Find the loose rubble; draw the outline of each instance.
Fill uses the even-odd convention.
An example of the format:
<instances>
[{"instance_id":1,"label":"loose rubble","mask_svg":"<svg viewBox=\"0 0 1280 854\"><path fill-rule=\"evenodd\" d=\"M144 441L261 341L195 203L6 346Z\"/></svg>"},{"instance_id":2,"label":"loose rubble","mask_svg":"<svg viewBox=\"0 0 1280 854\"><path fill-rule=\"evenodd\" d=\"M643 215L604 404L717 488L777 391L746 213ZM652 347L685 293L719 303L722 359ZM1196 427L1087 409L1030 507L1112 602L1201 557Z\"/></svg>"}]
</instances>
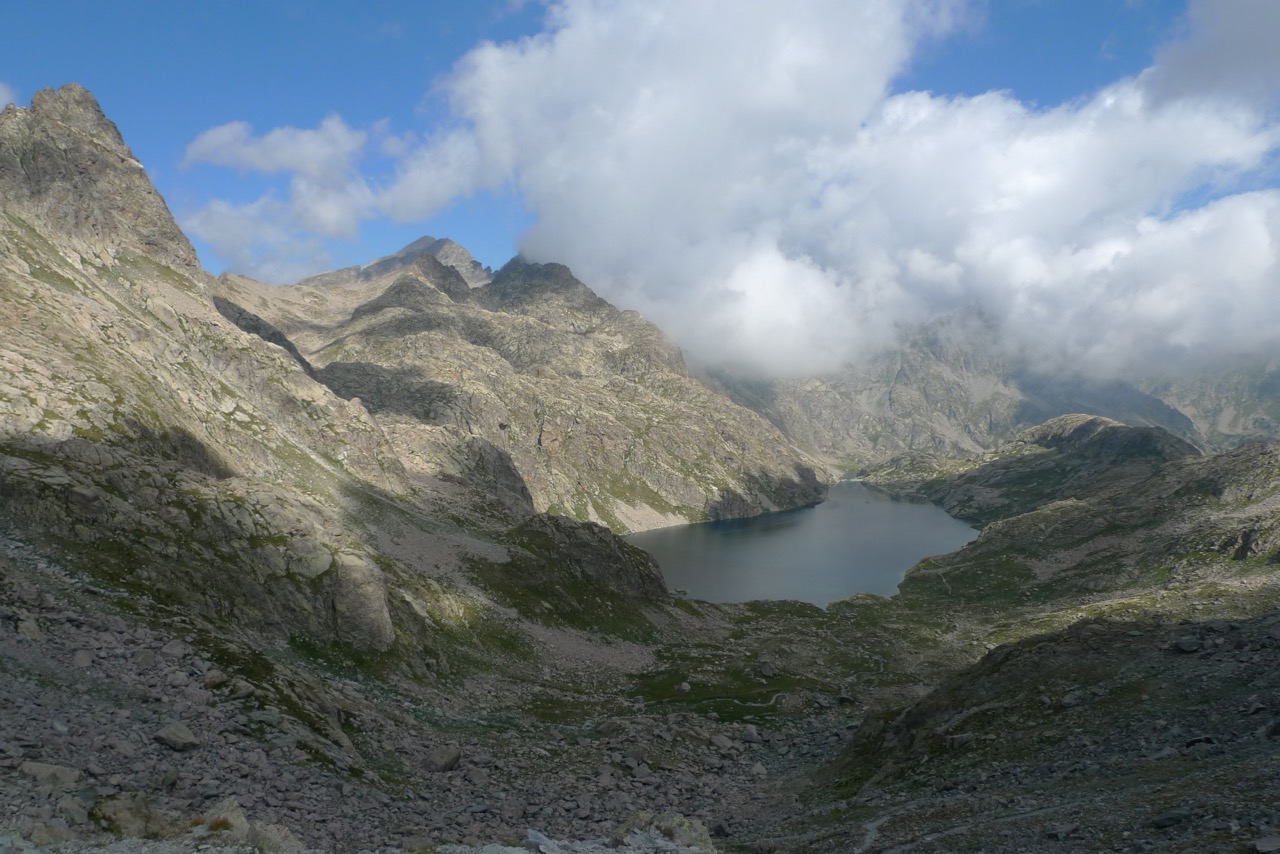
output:
<instances>
[{"instance_id":1,"label":"loose rubble","mask_svg":"<svg viewBox=\"0 0 1280 854\"><path fill-rule=\"evenodd\" d=\"M265 850L415 850L431 846L522 839L534 828L548 839L612 839L640 851L711 849L704 823L726 834L741 828L728 804L750 802L773 775L812 761L828 730L813 720L805 731L726 723L694 714L639 714L605 719L590 727L554 727L531 719L511 721L508 730L452 734L416 724L411 716L367 705L360 720L362 751L326 738L294 714L264 701L269 692L245 684L200 652L196 635L182 636L115 615L107 601L78 591L65 577L42 576L19 561L0 557L0 663L6 675L0 694L0 825L9 831L9 846L107 842L116 836L141 838L185 833L249 845L276 838L295 841ZM691 837L671 836L672 817L685 815L688 827L704 828ZM376 772L363 757L382 757L390 766ZM657 815L666 832L634 822ZM599 842L545 850L593 851Z\"/></svg>"}]
</instances>

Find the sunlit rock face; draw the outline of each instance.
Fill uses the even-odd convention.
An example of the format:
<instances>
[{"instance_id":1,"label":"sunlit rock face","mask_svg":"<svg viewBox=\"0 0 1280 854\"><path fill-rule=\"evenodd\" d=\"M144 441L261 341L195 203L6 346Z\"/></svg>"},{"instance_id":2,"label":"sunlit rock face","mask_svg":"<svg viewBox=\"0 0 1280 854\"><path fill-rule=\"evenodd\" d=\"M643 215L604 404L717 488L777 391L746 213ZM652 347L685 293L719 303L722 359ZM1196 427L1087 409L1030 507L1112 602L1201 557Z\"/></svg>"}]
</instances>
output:
<instances>
[{"instance_id":1,"label":"sunlit rock face","mask_svg":"<svg viewBox=\"0 0 1280 854\"><path fill-rule=\"evenodd\" d=\"M400 253L346 274L324 274L287 287L266 286L238 276L223 276L215 286L219 298L261 318L296 344L322 381L343 398L361 400L413 474L425 482L458 475L446 449L481 441L504 456L479 462L500 504L532 499L534 509L603 524L617 533L801 506L820 500L825 492L813 464L770 423L689 375L680 351L636 312L620 311L594 293L562 265L512 261L481 287L472 287L459 270L413 244Z\"/></svg>"}]
</instances>

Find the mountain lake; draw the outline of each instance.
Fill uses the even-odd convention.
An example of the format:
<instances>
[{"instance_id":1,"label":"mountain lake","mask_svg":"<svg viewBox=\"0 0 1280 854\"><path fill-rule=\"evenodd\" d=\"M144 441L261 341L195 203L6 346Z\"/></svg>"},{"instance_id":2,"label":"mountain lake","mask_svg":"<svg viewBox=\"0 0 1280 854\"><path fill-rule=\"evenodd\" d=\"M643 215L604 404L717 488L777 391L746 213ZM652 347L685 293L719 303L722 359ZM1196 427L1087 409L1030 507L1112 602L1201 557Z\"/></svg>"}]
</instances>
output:
<instances>
[{"instance_id":1,"label":"mountain lake","mask_svg":"<svg viewBox=\"0 0 1280 854\"><path fill-rule=\"evenodd\" d=\"M952 552L975 539L978 531L934 505L897 500L850 479L832 485L826 501L813 507L771 513L747 519L721 521L659 529L627 536L629 542L650 552L661 567L669 590L684 589L690 598L719 603L790 599L824 605L862 592L891 596L907 570L924 558Z\"/></svg>"}]
</instances>

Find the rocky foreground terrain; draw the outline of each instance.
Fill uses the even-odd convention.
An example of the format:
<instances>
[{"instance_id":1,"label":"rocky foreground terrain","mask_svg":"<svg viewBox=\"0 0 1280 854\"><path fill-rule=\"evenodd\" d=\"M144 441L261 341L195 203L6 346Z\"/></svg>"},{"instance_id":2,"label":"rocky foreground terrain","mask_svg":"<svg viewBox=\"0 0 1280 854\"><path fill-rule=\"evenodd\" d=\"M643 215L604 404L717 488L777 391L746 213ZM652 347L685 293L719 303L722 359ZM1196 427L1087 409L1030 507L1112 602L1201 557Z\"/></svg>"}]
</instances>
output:
<instances>
[{"instance_id":1,"label":"rocky foreground terrain","mask_svg":"<svg viewBox=\"0 0 1280 854\"><path fill-rule=\"evenodd\" d=\"M894 600L860 596L824 610L796 603L719 606L685 603L646 606L647 633L579 634L544 627L507 665L463 663L429 689L381 673L367 661L240 646L228 634L211 635L181 611L150 603L140 620L136 600L86 581L9 540L5 560L4 664L9 687L3 710L8 825L30 843L98 839L105 829L130 837L177 837L176 846L231 842L266 850L449 849L450 844L546 845L539 839L627 839L644 852L700 844L728 851L892 851L1259 850L1280 826L1275 788L1280 598L1273 569L1278 449L1254 445L1229 458L1181 454L1147 466L1164 491L1215 482L1228 488L1200 492L1198 513L1166 520L1169 534L1195 534L1202 550L1166 553L1160 578L1117 576L1106 590L1088 568L983 590L993 560L969 560L968 550L996 550L1009 525L990 525L970 549L916 568ZM1067 418L1034 436L1054 448L991 461L1007 476L1007 459L1055 457L1059 490L1088 470L1111 478L1092 447L1061 452L1062 437L1101 432L1104 445L1135 430ZM1074 550L1074 541L1048 538L1007 558L1030 565ZM1243 519L1254 522L1256 550L1239 554L1226 536ZM1104 515L1129 500L1126 486L1092 499ZM1068 578L1090 582L1072 597L1056 590ZM1040 509L1005 516L1009 524L1046 518Z\"/></svg>"},{"instance_id":2,"label":"rocky foreground terrain","mask_svg":"<svg viewBox=\"0 0 1280 854\"><path fill-rule=\"evenodd\" d=\"M209 278L118 132L84 89L70 85L0 114L0 802L0 850L561 852L1280 851L1280 670L1280 445L1263 441L1212 454L1141 417L1136 427L1092 415L1065 415L998 440L972 427L968 443L935 442L937 422L914 431L908 410L886 409L908 451L866 472L879 489L937 503L983 528L969 547L915 566L892 599L861 595L821 608L789 601L714 606L670 595L655 564L613 533L680 519L741 515L818 500L824 464L844 454L830 432L843 390L810 414L755 386L756 404L788 434L689 376L679 355L649 323L602 302L563 267L515 262L493 274L452 243L425 239L395 255L275 291L241 277ZM967 409L941 409L947 431L973 422ZM972 391L982 372L951 362ZM1217 418L1223 436L1244 422Z\"/></svg>"}]
</instances>

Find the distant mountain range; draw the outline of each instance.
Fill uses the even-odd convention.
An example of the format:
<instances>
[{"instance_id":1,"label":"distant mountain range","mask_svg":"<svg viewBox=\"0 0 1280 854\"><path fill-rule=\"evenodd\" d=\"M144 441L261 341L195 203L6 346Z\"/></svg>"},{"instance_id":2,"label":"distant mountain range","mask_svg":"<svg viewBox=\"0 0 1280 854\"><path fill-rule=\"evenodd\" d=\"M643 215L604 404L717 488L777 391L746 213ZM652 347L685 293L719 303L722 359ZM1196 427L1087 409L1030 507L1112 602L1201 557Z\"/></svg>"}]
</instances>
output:
<instances>
[{"instance_id":1,"label":"distant mountain range","mask_svg":"<svg viewBox=\"0 0 1280 854\"><path fill-rule=\"evenodd\" d=\"M831 375L779 381L751 379L713 368L704 370L709 382L740 403L764 415L799 446L829 462L857 470L905 452L924 451L947 455L970 455L994 449L1024 429L1064 414L1077 413L1104 416L1132 425L1159 426L1206 449L1224 450L1249 441L1280 436L1280 363L1261 359L1162 377L1155 371L1144 381L1094 380L1082 375L1036 372L992 346L993 332L977 317L962 315L943 318L904 335L898 347Z\"/></svg>"}]
</instances>

